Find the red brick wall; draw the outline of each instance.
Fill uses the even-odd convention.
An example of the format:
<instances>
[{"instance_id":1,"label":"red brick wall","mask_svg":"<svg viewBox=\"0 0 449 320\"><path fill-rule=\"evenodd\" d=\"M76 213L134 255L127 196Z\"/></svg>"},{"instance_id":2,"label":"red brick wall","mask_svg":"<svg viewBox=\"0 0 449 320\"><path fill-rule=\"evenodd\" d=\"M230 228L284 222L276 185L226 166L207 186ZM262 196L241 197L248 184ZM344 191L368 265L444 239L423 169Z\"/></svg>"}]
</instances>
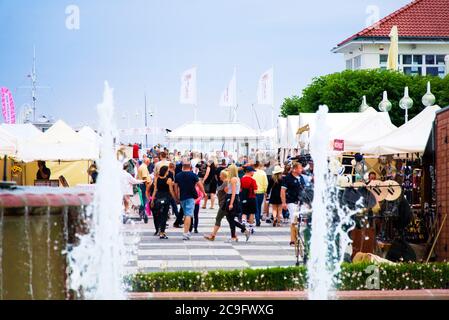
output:
<instances>
[{"instance_id":1,"label":"red brick wall","mask_svg":"<svg viewBox=\"0 0 449 320\"><path fill-rule=\"evenodd\" d=\"M438 216L441 220L446 213L448 216L442 230L438 241L435 250L439 260L449 260L449 110L447 110L436 115L436 130L435 141L436 147L435 151L436 155L436 181L437 203L437 208ZM438 228L441 227L439 223Z\"/></svg>"}]
</instances>

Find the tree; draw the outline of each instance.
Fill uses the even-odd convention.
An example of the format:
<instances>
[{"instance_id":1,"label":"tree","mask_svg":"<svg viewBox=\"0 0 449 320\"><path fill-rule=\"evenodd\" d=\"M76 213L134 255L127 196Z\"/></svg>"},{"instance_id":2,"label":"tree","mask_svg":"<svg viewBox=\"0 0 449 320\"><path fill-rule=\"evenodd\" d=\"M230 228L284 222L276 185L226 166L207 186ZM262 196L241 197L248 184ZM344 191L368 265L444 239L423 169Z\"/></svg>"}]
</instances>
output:
<instances>
[{"instance_id":1,"label":"tree","mask_svg":"<svg viewBox=\"0 0 449 320\"><path fill-rule=\"evenodd\" d=\"M409 120L424 109L421 100L427 89L426 84L430 80L432 88L432 92L436 97L436 104L442 107L449 106L449 75L443 79L432 76L411 76L398 72L376 69L374 70L361 70L353 71L349 70L315 78L310 85L303 90L302 97L295 96L285 99L281 109L281 116L294 115L303 112L317 112L319 105L326 104L331 112L358 112L364 94L369 105L377 110L384 91L388 91L388 98L392 104L392 109L390 113L390 118L395 125L399 126L404 123L404 111L399 106L399 100L403 97L405 85L409 87L409 93L414 102L413 108L409 110Z\"/></svg>"}]
</instances>

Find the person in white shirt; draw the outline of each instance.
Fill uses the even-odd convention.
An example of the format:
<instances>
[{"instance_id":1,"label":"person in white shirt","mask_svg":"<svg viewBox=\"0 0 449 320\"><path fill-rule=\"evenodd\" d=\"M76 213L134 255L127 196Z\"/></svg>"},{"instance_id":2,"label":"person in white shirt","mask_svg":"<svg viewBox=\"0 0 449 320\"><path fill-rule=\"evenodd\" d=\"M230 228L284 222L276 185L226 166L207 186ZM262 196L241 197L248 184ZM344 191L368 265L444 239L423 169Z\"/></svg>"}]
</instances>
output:
<instances>
[{"instance_id":1,"label":"person in white shirt","mask_svg":"<svg viewBox=\"0 0 449 320\"><path fill-rule=\"evenodd\" d=\"M133 185L140 184L144 183L146 181L136 179L129 173L127 171L129 165L128 161L123 164L123 169L121 172L121 189L123 196L123 201L125 210L125 214L129 212L130 201L130 198L133 194Z\"/></svg>"}]
</instances>

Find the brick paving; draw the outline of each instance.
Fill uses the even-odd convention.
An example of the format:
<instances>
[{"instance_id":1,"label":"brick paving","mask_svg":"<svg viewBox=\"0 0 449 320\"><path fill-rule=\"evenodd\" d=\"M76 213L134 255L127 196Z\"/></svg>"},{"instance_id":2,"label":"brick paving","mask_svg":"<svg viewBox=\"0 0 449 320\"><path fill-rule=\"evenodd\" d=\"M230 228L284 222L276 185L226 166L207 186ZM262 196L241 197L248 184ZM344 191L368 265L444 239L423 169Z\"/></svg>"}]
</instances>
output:
<instances>
[{"instance_id":1,"label":"brick paving","mask_svg":"<svg viewBox=\"0 0 449 320\"><path fill-rule=\"evenodd\" d=\"M191 270L199 271L241 269L248 268L259 268L281 266L294 266L296 261L293 248L289 244L290 233L288 224L275 228L263 221L261 226L256 228L256 232L251 236L248 242L245 241L245 236L238 231L239 243L225 243L230 236L229 226L225 218L222 222L222 226L215 241L207 241L202 237L212 231L215 220L217 209L200 209L199 234L193 234L192 240L186 241L182 240L182 229L173 228L174 217L172 216L169 222L170 226L167 231L168 240L162 240L154 236L154 226L151 218L148 224L141 222L124 225L123 231L125 236L125 242L130 253L129 262L126 268L128 273L143 272Z\"/></svg>"}]
</instances>

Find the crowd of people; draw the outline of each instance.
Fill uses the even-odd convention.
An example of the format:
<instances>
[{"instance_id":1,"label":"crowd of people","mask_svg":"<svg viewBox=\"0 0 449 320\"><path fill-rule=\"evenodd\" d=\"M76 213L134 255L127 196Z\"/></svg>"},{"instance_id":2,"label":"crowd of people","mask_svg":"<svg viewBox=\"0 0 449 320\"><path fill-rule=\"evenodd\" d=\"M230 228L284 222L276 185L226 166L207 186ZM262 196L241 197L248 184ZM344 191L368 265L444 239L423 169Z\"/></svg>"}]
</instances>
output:
<instances>
[{"instance_id":1,"label":"crowd of people","mask_svg":"<svg viewBox=\"0 0 449 320\"><path fill-rule=\"evenodd\" d=\"M167 230L170 210L176 218L172 228L183 228L183 240L191 240L192 232L197 234L201 209L215 209L218 201L218 209L213 230L203 238L214 241L221 226L222 220L226 217L230 230L229 242L237 242L238 238L236 230L240 230L247 241L263 222L268 223L275 228L290 224L291 232L290 244L295 245L296 233L294 225L293 212L298 212L301 205L312 201L303 196L313 183L313 161L301 159L293 159L281 166L277 162L243 156L235 159L226 151L218 152L212 155L195 152L181 152L177 150L170 151L166 148L156 146L144 152L134 144L132 159L122 159L123 165L122 179L125 214L129 214L132 206L131 198L140 193L140 213L146 215L149 210L154 219L155 235L162 239L168 239Z\"/></svg>"}]
</instances>

